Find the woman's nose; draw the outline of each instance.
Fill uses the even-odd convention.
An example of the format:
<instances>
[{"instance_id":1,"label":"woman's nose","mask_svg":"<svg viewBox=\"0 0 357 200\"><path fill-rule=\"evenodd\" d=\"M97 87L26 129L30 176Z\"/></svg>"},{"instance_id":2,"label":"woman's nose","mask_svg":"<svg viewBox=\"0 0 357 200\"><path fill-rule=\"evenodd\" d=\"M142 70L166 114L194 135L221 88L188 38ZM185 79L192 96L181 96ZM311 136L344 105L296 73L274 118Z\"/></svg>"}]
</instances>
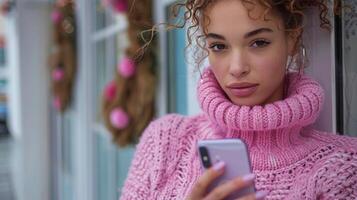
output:
<instances>
[{"instance_id":1,"label":"woman's nose","mask_svg":"<svg viewBox=\"0 0 357 200\"><path fill-rule=\"evenodd\" d=\"M235 52L233 51L231 55L229 72L231 75L237 78L241 77L248 74L250 70L249 63L248 65L247 59L243 52L235 51Z\"/></svg>"}]
</instances>

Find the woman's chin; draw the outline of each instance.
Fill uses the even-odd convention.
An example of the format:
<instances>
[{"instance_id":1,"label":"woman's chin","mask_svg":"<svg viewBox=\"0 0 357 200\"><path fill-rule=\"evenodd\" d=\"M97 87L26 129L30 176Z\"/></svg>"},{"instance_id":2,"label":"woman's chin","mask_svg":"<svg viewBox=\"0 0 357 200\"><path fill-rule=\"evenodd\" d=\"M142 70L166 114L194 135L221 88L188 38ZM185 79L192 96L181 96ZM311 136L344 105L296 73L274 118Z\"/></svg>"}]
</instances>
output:
<instances>
[{"instance_id":1,"label":"woman's chin","mask_svg":"<svg viewBox=\"0 0 357 200\"><path fill-rule=\"evenodd\" d=\"M249 107L253 106L260 105L264 102L256 98L252 97L246 97L240 98L234 97L229 99L231 100L233 104L240 106L251 106Z\"/></svg>"},{"instance_id":2,"label":"woman's chin","mask_svg":"<svg viewBox=\"0 0 357 200\"><path fill-rule=\"evenodd\" d=\"M263 93L256 92L252 94L252 95L244 97L240 97L230 94L232 95L227 95L232 103L236 105L243 106L250 106L250 107L259 105L262 106L266 105L267 104L273 103L275 102L283 99L282 94L273 95L266 97L262 95L259 95Z\"/></svg>"}]
</instances>

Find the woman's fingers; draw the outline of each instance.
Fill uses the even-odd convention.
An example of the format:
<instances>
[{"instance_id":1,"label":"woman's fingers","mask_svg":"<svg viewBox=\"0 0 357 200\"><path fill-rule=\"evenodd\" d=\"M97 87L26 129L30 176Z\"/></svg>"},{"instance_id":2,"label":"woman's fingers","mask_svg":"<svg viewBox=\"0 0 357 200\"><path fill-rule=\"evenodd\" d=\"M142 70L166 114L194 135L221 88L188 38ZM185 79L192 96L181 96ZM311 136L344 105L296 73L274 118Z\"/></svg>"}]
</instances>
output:
<instances>
[{"instance_id":1,"label":"woman's fingers","mask_svg":"<svg viewBox=\"0 0 357 200\"><path fill-rule=\"evenodd\" d=\"M222 199L226 197L236 191L238 191L244 188L253 184L254 184L255 175L254 174L250 174L242 177L238 177L221 185L210 192L205 199L206 200L211 200Z\"/></svg>"},{"instance_id":2,"label":"woman's fingers","mask_svg":"<svg viewBox=\"0 0 357 200\"><path fill-rule=\"evenodd\" d=\"M189 199L202 199L202 198L205 194L209 185L216 179L223 174L224 170L225 164L224 162L218 162L212 167L204 172L193 187Z\"/></svg>"},{"instance_id":3,"label":"woman's fingers","mask_svg":"<svg viewBox=\"0 0 357 200\"><path fill-rule=\"evenodd\" d=\"M250 174L242 177L238 177L223 184L213 189L210 193L206 195L208 187L212 182L224 173L224 169L225 165L224 162L219 162L209 169L205 171L195 184L193 187L191 192L187 200L202 200L200 199L209 200L223 199L233 193L253 184L254 184L255 174ZM267 194L266 192L258 192L255 194L251 194L241 198L238 200L260 200L264 198Z\"/></svg>"}]
</instances>

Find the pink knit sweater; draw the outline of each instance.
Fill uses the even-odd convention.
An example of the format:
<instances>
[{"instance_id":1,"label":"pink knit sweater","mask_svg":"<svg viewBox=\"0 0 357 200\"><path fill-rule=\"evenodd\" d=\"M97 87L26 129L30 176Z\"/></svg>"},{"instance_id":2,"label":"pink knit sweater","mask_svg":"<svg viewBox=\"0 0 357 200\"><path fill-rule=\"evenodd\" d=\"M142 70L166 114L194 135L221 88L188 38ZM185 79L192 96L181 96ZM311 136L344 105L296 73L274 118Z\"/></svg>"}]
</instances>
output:
<instances>
[{"instance_id":1,"label":"pink knit sweater","mask_svg":"<svg viewBox=\"0 0 357 200\"><path fill-rule=\"evenodd\" d=\"M286 99L262 106L251 107L234 105L224 94L211 71L207 69L202 78L198 88L200 105L204 113L193 117L185 117L174 114L168 115L151 123L145 131L138 146L126 181L122 191L121 200L134 199L146 199L150 200L159 199L185 199L194 184L202 173L200 162L196 149L196 142L202 139L239 138L244 140L248 146L253 169L256 176L255 187L259 190L269 191L267 199L286 199L290 200L311 199L357 199L357 138L339 136L329 133L325 133L309 128L318 116L323 104L323 91L319 84L307 76L289 75L289 92Z\"/></svg>"}]
</instances>

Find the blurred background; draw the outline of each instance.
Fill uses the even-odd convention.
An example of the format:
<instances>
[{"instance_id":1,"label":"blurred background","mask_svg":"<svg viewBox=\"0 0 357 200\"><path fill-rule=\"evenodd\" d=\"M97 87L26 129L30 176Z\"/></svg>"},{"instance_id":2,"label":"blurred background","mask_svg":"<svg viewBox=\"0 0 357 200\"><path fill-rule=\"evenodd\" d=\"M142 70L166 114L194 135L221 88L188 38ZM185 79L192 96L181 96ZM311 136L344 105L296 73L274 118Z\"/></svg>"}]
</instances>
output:
<instances>
[{"instance_id":1,"label":"blurred background","mask_svg":"<svg viewBox=\"0 0 357 200\"><path fill-rule=\"evenodd\" d=\"M164 26L159 26L153 39L147 30L154 24L165 22L177 23L170 17L170 7L177 2L173 0L137 0L134 5L132 0L0 0L0 200L113 200L118 198L136 146L144 127L153 119L172 112L188 115L194 115L200 112L196 97L196 85L199 75L191 51L184 51L187 41L185 29L165 30ZM308 10L304 39L304 43L308 50L309 66L305 72L318 79L327 93L323 111L315 126L319 129L344 135L357 136L357 58L356 13L354 9L350 12L330 17L334 27L331 32L320 29L317 11ZM144 55L139 55L137 49L144 46L143 38L147 41L154 39ZM349 0L350 4L357 4L354 0Z\"/></svg>"}]
</instances>

